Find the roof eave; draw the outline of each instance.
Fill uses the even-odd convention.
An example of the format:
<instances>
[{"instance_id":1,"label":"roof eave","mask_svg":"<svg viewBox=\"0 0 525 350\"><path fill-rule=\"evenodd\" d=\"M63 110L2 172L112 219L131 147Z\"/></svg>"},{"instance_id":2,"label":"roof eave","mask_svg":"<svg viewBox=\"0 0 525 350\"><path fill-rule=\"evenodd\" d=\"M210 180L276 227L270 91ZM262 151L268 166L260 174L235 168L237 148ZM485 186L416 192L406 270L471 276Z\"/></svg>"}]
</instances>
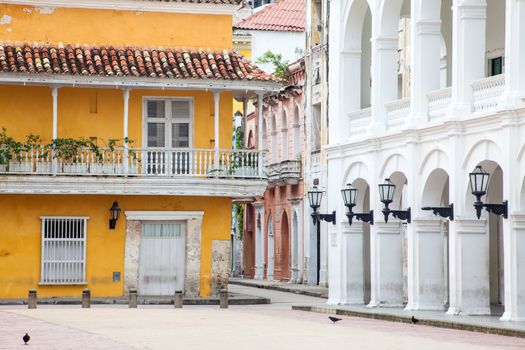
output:
<instances>
[{"instance_id":1,"label":"roof eave","mask_svg":"<svg viewBox=\"0 0 525 350\"><path fill-rule=\"evenodd\" d=\"M215 14L234 15L239 8L241 4L211 4L180 2L158 2L127 0L0 0L0 4L21 5L40 7L80 8L90 9L109 10L134 11L153 12L181 13L202 14Z\"/></svg>"},{"instance_id":2,"label":"roof eave","mask_svg":"<svg viewBox=\"0 0 525 350\"><path fill-rule=\"evenodd\" d=\"M0 84L39 86L87 87L112 88L147 89L199 90L251 91L252 92L276 92L282 90L282 84L274 81L248 80L223 80L201 79L187 79L153 78L115 77L85 76L71 76L42 74L18 73L0 73Z\"/></svg>"}]
</instances>

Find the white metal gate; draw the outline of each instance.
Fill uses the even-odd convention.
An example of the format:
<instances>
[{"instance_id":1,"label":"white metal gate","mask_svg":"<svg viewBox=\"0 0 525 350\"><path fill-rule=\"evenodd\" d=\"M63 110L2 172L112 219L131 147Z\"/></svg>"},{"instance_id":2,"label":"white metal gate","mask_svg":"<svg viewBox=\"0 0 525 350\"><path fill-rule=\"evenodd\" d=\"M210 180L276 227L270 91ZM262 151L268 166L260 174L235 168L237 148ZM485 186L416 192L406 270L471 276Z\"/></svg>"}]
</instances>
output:
<instances>
[{"instance_id":1,"label":"white metal gate","mask_svg":"<svg viewBox=\"0 0 525 350\"><path fill-rule=\"evenodd\" d=\"M173 295L176 290L184 290L185 243L185 227L184 223L172 223L143 223L142 228L140 251L138 291L140 295Z\"/></svg>"}]
</instances>

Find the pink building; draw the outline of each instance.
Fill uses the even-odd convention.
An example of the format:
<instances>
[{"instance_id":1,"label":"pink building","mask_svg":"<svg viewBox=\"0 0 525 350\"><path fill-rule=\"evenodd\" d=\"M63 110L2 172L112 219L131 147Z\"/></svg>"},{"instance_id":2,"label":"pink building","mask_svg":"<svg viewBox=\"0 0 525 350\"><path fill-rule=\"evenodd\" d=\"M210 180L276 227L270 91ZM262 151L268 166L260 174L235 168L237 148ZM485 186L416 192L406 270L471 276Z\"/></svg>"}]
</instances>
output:
<instances>
[{"instance_id":1,"label":"pink building","mask_svg":"<svg viewBox=\"0 0 525 350\"><path fill-rule=\"evenodd\" d=\"M263 197L246 206L244 236L244 275L249 278L290 281L296 283L301 283L304 269L303 228L303 172L302 168L304 149L304 96L303 91L305 76L304 59L289 65L289 84L278 93L267 97L263 101L263 123L262 127L266 169L269 185ZM249 148L257 148L257 126L257 111L247 116L246 131L246 143Z\"/></svg>"}]
</instances>

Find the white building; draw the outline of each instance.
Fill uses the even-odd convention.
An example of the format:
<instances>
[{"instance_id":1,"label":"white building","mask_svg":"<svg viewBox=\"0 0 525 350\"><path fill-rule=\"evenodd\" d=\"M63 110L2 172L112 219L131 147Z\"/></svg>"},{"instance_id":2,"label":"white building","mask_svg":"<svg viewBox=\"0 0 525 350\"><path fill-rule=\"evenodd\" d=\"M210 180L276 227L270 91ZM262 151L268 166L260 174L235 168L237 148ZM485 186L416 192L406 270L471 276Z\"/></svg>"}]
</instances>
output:
<instances>
[{"instance_id":1,"label":"white building","mask_svg":"<svg viewBox=\"0 0 525 350\"><path fill-rule=\"evenodd\" d=\"M254 13L234 25L234 36L238 39L244 36L251 40L251 57L254 62L266 52L270 51L275 54L281 54L283 61L291 63L303 57L305 49L305 12L306 0L282 0L275 3L271 3L257 8ZM271 73L274 71L274 66L270 64L258 64L260 68Z\"/></svg>"},{"instance_id":2,"label":"white building","mask_svg":"<svg viewBox=\"0 0 525 350\"><path fill-rule=\"evenodd\" d=\"M329 304L405 305L410 310L442 310L452 314L502 314L502 320L525 320L525 103L521 100L525 95L525 0L332 0L330 4L329 143L326 148L328 158L327 205L323 212L337 211L337 225L327 224L329 248ZM471 192L468 176L479 164L490 174L487 195L481 198L483 203L498 204L508 201L508 218L483 210L478 220L473 204L476 199ZM391 217L385 224L378 187L388 177L397 187L390 209L411 210L411 223ZM348 182L358 189L358 201L352 212L358 213L374 211L374 226L354 219L349 225L340 191ZM454 219L437 216L421 207L447 207L454 204ZM399 43L407 39L408 55L398 55ZM400 77L400 57L410 64Z\"/></svg>"}]
</instances>

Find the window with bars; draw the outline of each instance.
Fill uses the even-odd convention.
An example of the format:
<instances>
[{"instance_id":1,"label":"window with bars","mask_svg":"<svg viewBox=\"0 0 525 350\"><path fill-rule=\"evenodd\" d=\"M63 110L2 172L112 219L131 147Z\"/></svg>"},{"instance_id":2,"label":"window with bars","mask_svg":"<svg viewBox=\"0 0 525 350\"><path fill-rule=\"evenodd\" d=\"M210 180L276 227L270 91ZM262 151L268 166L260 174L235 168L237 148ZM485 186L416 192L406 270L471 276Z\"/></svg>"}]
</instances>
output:
<instances>
[{"instance_id":1,"label":"window with bars","mask_svg":"<svg viewBox=\"0 0 525 350\"><path fill-rule=\"evenodd\" d=\"M42 225L41 279L40 284L84 284L86 280L86 251L87 217L41 217Z\"/></svg>"}]
</instances>

